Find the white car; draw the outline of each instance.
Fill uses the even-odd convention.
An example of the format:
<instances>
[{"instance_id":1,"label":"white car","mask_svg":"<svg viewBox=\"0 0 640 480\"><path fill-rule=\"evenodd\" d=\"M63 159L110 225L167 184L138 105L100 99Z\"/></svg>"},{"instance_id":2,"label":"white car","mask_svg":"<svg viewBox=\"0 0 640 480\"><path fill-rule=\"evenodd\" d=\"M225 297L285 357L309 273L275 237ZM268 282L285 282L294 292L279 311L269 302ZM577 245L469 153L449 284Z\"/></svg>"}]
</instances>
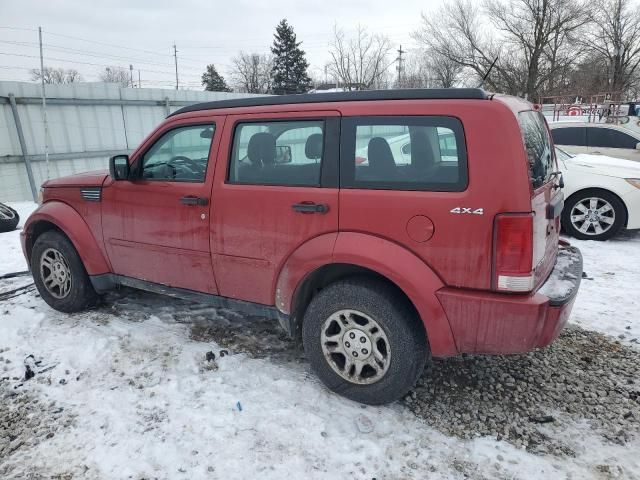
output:
<instances>
[{"instance_id":1,"label":"white car","mask_svg":"<svg viewBox=\"0 0 640 480\"><path fill-rule=\"evenodd\" d=\"M549 125L555 145L561 146L567 152L574 154L582 154L607 155L612 157L640 161L640 132L618 125L587 122L550 122Z\"/></svg>"},{"instance_id":2,"label":"white car","mask_svg":"<svg viewBox=\"0 0 640 480\"><path fill-rule=\"evenodd\" d=\"M624 228L631 229L640 229L640 162L615 158L602 155L579 154L574 156L556 147L558 165L563 174L565 203L562 215L562 231L579 239L605 240L611 238Z\"/></svg>"}]
</instances>

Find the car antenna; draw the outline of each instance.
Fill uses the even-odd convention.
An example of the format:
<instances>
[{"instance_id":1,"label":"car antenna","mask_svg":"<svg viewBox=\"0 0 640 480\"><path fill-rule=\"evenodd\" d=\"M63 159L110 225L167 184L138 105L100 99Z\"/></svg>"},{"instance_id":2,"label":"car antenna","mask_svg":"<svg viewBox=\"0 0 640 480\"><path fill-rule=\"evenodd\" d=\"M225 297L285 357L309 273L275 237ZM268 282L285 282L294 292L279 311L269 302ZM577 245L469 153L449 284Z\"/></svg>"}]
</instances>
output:
<instances>
[{"instance_id":1,"label":"car antenna","mask_svg":"<svg viewBox=\"0 0 640 480\"><path fill-rule=\"evenodd\" d=\"M499 57L498 55L497 55L487 71L479 84L476 88L482 88L491 71L496 63Z\"/></svg>"}]
</instances>

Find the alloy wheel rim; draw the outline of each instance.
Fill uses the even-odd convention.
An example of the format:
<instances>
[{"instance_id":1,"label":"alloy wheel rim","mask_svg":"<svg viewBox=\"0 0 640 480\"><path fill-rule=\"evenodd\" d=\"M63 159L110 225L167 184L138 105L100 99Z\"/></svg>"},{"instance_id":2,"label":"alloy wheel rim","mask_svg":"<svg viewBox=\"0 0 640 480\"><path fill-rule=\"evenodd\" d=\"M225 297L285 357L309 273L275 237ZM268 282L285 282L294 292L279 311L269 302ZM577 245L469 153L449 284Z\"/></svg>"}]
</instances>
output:
<instances>
[{"instance_id":1,"label":"alloy wheel rim","mask_svg":"<svg viewBox=\"0 0 640 480\"><path fill-rule=\"evenodd\" d=\"M9 220L15 218L15 213L8 207L4 205L0 204L0 219Z\"/></svg>"},{"instance_id":2,"label":"alloy wheel rim","mask_svg":"<svg viewBox=\"0 0 640 480\"><path fill-rule=\"evenodd\" d=\"M607 201L599 197L591 197L580 200L572 208L570 214L570 220L574 228L581 233L590 236L600 235L611 229L616 219L615 211L612 205Z\"/></svg>"},{"instance_id":3,"label":"alloy wheel rim","mask_svg":"<svg viewBox=\"0 0 640 480\"><path fill-rule=\"evenodd\" d=\"M327 318L322 326L321 341L322 350L327 362L334 372L344 379L352 383L360 385L372 384L382 379L389 368L391 357L390 344L384 331L376 321L365 313L351 309L344 309L336 312Z\"/></svg>"},{"instance_id":4,"label":"alloy wheel rim","mask_svg":"<svg viewBox=\"0 0 640 480\"><path fill-rule=\"evenodd\" d=\"M58 299L62 299L68 296L71 288L72 275L68 264L64 256L57 250L53 248L48 248L42 254L40 260L40 274L44 285L48 293Z\"/></svg>"}]
</instances>

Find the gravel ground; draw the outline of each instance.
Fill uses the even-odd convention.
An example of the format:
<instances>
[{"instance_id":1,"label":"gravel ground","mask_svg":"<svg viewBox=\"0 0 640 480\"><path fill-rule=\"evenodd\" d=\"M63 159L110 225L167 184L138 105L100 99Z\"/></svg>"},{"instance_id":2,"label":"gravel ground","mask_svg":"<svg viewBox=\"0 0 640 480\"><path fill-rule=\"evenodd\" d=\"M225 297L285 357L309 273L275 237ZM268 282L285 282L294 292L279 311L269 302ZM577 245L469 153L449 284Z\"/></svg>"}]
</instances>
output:
<instances>
[{"instance_id":1,"label":"gravel ground","mask_svg":"<svg viewBox=\"0 0 640 480\"><path fill-rule=\"evenodd\" d=\"M6 478L12 468L3 464L2 459L12 456L20 458L22 462L27 463L31 461L29 454L23 454L23 450L27 450L37 445L42 441L53 438L61 429L72 427L74 423L74 416L68 413L54 402L45 403L36 396L20 389L20 385L14 378L0 377L0 478ZM4 358L0 354L0 363L5 363ZM44 381L47 377L41 377Z\"/></svg>"},{"instance_id":2,"label":"gravel ground","mask_svg":"<svg viewBox=\"0 0 640 480\"><path fill-rule=\"evenodd\" d=\"M598 333L570 326L551 347L519 356L480 356L466 355L449 359L435 359L425 372L414 390L403 400L415 414L443 432L463 438L470 438L489 435L509 442L534 453L564 455L573 455L570 442L554 439L565 427L568 422L585 422L608 441L624 444L640 432L640 352Z\"/></svg>"}]
</instances>

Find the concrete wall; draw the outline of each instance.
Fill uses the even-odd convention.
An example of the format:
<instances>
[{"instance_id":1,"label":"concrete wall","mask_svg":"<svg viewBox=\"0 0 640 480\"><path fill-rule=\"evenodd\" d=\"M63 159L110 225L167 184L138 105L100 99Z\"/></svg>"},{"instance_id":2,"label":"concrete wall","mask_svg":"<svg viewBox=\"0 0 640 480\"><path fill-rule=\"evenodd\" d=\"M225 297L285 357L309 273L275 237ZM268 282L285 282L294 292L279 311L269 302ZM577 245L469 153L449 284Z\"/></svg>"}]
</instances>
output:
<instances>
[{"instance_id":1,"label":"concrete wall","mask_svg":"<svg viewBox=\"0 0 640 480\"><path fill-rule=\"evenodd\" d=\"M80 172L107 168L108 157L117 151L128 152L137 146L145 136L166 117L165 99L181 104L171 106L169 111L174 111L184 104L250 96L249 94L160 89L144 89L122 88L114 84L96 83L84 83L69 85L47 85L46 92L48 99L130 100L156 100L159 105L100 105L96 104L78 105L47 104L49 133L48 138L49 153L55 156L47 165L42 159L45 147L41 105L20 103L20 98L40 96L40 86L32 83L16 82L0 82L0 142L0 202L28 200L32 198L26 169L10 104L6 100L11 93L15 96L26 143L27 153L31 159L35 182L38 187L44 180ZM64 159L65 154L73 154L74 159ZM101 156L95 156L95 152L107 152Z\"/></svg>"}]
</instances>

